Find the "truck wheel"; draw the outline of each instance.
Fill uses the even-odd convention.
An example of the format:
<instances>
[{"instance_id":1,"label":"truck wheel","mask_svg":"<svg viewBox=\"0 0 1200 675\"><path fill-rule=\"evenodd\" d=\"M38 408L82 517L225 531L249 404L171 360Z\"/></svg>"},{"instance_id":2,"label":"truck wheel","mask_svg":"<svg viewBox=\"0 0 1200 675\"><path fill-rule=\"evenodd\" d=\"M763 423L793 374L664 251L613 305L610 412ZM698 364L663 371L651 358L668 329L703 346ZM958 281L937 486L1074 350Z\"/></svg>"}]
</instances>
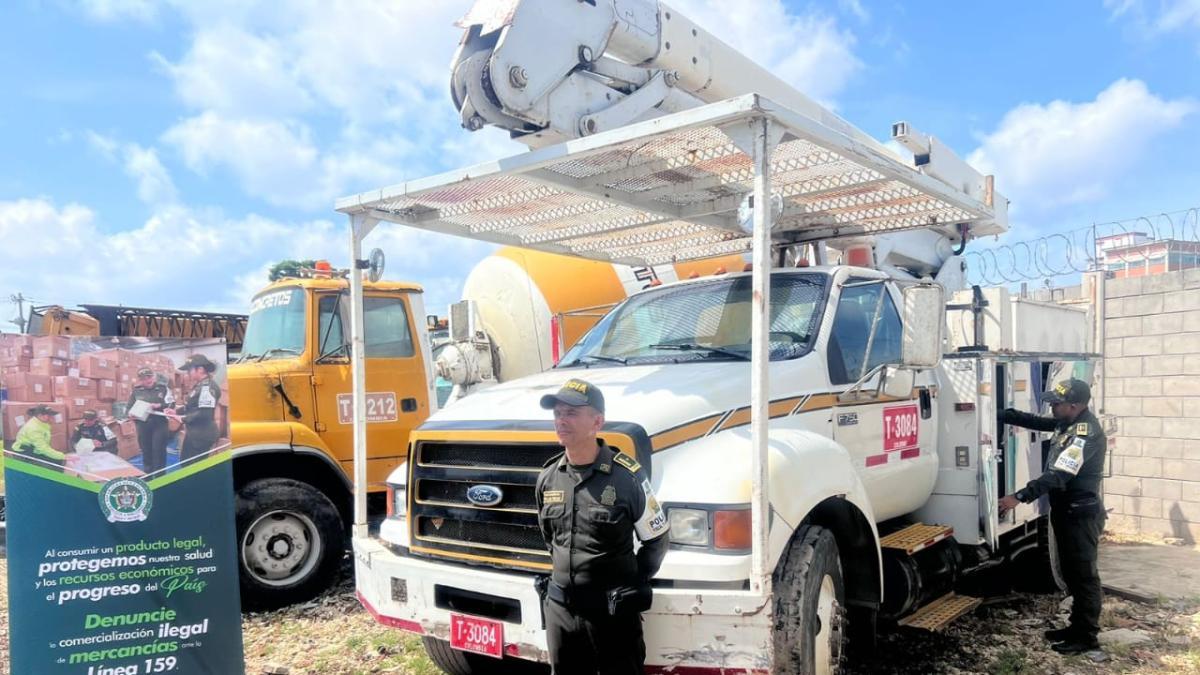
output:
<instances>
[{"instance_id":1,"label":"truck wheel","mask_svg":"<svg viewBox=\"0 0 1200 675\"><path fill-rule=\"evenodd\" d=\"M310 599L333 585L344 551L344 531L339 513L328 497L308 484L291 479L269 478L249 482L237 492L237 525L240 583L243 608L259 610L276 608Z\"/></svg>"},{"instance_id":2,"label":"truck wheel","mask_svg":"<svg viewBox=\"0 0 1200 675\"><path fill-rule=\"evenodd\" d=\"M1061 571L1061 563L1051 520L1047 515L1038 528L1036 549L1030 550L1017 559L1017 572L1014 576L1014 586L1021 591L1037 593L1055 593L1067 591L1067 587Z\"/></svg>"},{"instance_id":3,"label":"truck wheel","mask_svg":"<svg viewBox=\"0 0 1200 675\"><path fill-rule=\"evenodd\" d=\"M836 542L831 532L821 526L801 526L793 536L778 565L774 577L775 614L774 621L774 672L792 675L829 674L841 672L847 628L844 606L844 581Z\"/></svg>"},{"instance_id":4,"label":"truck wheel","mask_svg":"<svg viewBox=\"0 0 1200 675\"><path fill-rule=\"evenodd\" d=\"M544 666L520 659L505 658L497 659L453 649L447 641L423 635L422 642L431 661L447 675L512 675L520 673L530 674L535 673L549 673L548 669Z\"/></svg>"}]
</instances>

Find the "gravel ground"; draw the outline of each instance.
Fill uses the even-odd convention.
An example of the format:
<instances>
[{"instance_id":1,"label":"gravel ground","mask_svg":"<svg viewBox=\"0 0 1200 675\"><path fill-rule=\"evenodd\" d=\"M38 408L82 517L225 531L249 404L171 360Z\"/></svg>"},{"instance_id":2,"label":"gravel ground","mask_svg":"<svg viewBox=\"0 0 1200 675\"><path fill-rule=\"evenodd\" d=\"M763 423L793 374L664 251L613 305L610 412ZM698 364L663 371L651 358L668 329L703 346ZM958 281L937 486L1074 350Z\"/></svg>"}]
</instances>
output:
<instances>
[{"instance_id":1,"label":"gravel ground","mask_svg":"<svg viewBox=\"0 0 1200 675\"><path fill-rule=\"evenodd\" d=\"M990 599L983 607L937 634L904 629L883 635L873 656L853 665L852 673L936 674L986 673L991 675L1148 673L1200 674L1200 602L1143 604L1107 597L1102 618L1105 629L1126 628L1147 634L1151 641L1132 647L1113 646L1089 655L1062 657L1051 651L1040 635L1062 611L1058 597L1018 594ZM250 675L350 674L393 673L432 675L438 672L426 658L417 638L376 624L354 599L352 583L347 578L338 588L310 603L274 612L245 615L243 619L246 671ZM0 638L8 644L7 593L0 590ZM0 672L9 673L7 649L0 654ZM6 562L0 559L0 574L6 573Z\"/></svg>"}]
</instances>

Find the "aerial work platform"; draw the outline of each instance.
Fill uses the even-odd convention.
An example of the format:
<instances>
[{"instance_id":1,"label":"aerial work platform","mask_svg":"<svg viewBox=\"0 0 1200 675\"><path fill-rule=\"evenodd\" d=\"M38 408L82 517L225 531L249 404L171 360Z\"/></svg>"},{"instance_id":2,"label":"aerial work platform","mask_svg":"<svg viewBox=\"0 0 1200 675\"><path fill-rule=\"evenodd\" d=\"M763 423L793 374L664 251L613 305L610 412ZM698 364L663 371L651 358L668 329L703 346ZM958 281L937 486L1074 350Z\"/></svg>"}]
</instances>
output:
<instances>
[{"instance_id":1,"label":"aerial work platform","mask_svg":"<svg viewBox=\"0 0 1200 675\"><path fill-rule=\"evenodd\" d=\"M995 194L989 180L956 165L962 162L950 153L939 155L942 146L901 123L892 127L895 140L909 147L930 148L913 167L880 143L863 141L862 134L834 116L821 122L780 107L759 95L750 94L483 164L339 199L335 205L342 213L495 243L630 265L654 265L748 251L751 247L750 226L738 212L755 183L754 134L766 127L769 150L767 177L776 206L772 237L791 243L931 228L954 238L965 225L974 237L1006 230L1007 201ZM945 181L954 176L959 189Z\"/></svg>"}]
</instances>

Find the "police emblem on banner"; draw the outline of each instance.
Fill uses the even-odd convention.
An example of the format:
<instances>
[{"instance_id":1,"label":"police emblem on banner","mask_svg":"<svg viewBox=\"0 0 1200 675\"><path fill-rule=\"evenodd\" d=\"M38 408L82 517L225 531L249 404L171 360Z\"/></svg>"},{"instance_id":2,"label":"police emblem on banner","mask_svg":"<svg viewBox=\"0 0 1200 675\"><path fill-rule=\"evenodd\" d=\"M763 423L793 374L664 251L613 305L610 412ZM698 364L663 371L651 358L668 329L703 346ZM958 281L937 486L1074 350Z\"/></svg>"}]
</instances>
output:
<instances>
[{"instance_id":1,"label":"police emblem on banner","mask_svg":"<svg viewBox=\"0 0 1200 675\"><path fill-rule=\"evenodd\" d=\"M153 501L153 493L145 482L137 478L125 477L111 480L102 487L99 494L99 501L102 512L109 522L133 522L146 520Z\"/></svg>"}]
</instances>

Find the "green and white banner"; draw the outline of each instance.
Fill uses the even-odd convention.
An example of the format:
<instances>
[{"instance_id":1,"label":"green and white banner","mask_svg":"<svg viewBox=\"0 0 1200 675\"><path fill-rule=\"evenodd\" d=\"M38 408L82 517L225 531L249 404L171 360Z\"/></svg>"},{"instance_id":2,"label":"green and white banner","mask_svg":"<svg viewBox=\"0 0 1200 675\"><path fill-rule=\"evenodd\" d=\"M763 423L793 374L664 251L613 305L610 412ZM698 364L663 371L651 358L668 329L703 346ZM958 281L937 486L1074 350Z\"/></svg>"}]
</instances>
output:
<instances>
[{"instance_id":1,"label":"green and white banner","mask_svg":"<svg viewBox=\"0 0 1200 675\"><path fill-rule=\"evenodd\" d=\"M216 439L185 459L167 449L165 465L146 473L141 454L153 452L134 443L128 452L100 450L109 434L94 431L91 415L66 423L67 443L58 438L39 448L37 420L55 426L54 402L39 407L19 400L17 410L6 413L5 479L11 667L15 674L143 675L149 673L243 673L240 605L235 546L234 498L229 446L218 400L194 428L185 422L168 425L167 447L180 447L187 437ZM194 354L203 352L211 365L224 364L224 346L180 343L160 361L159 370L195 362ZM192 421L200 418L187 411L187 389L197 383L172 377L169 384L182 390L166 417ZM219 373L201 368L192 374L201 387L209 385ZM124 419L109 413L98 418L118 436ZM164 382L146 377L148 391ZM160 442L143 431L144 442Z\"/></svg>"}]
</instances>

